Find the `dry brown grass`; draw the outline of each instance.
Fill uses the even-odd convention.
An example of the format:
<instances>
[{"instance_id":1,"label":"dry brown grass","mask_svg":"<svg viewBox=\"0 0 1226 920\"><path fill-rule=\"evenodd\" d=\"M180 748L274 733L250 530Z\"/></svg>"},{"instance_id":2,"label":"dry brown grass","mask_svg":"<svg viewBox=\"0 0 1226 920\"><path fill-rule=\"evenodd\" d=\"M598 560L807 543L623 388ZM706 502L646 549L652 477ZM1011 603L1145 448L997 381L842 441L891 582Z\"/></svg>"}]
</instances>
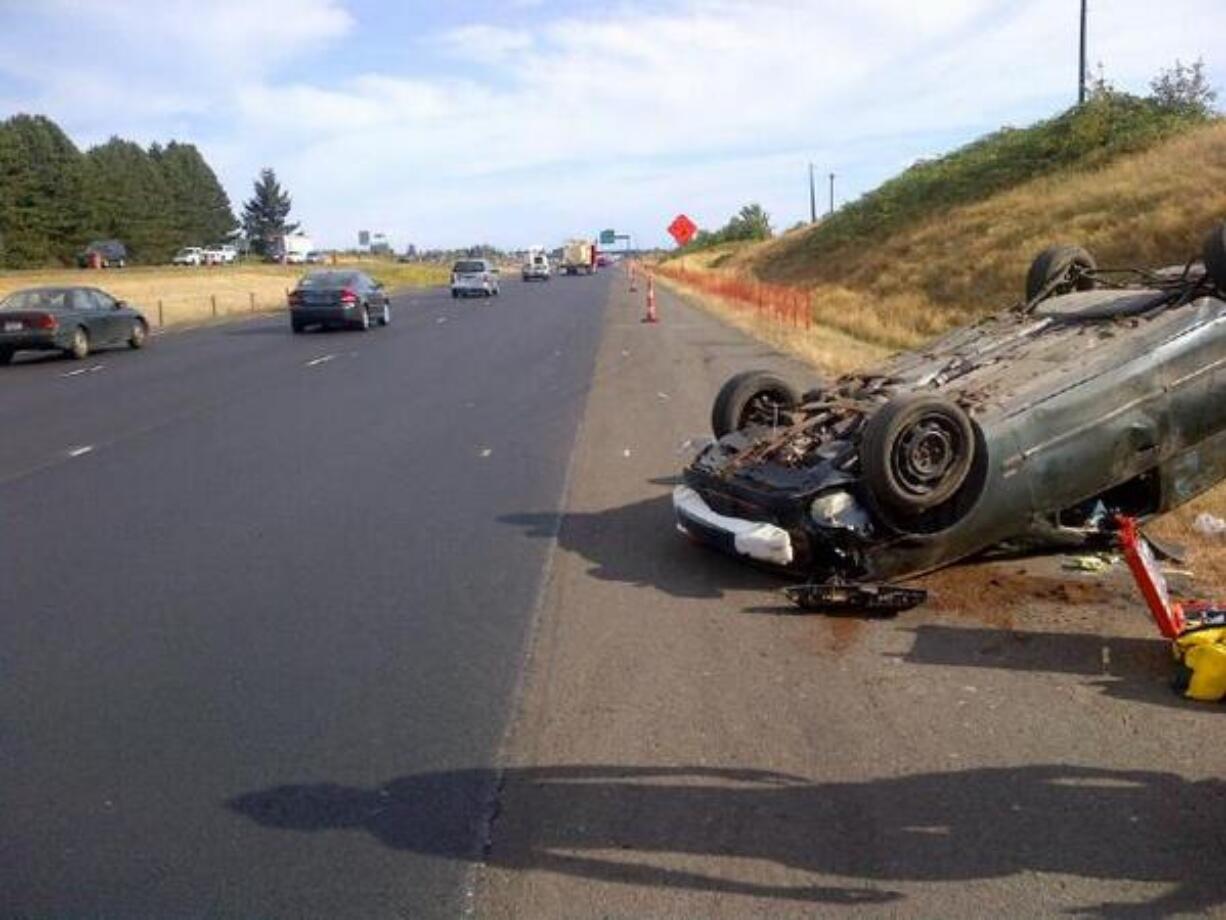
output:
<instances>
[{"instance_id":1,"label":"dry brown grass","mask_svg":"<svg viewBox=\"0 0 1226 920\"><path fill-rule=\"evenodd\" d=\"M807 330L784 325L736 303L704 293L678 280L657 275L657 279L691 303L705 308L730 324L779 350L789 353L826 372L838 374L857 369L886 357L890 353L887 349L849 336L835 329L818 324Z\"/></svg>"},{"instance_id":2,"label":"dry brown grass","mask_svg":"<svg viewBox=\"0 0 1226 920\"><path fill-rule=\"evenodd\" d=\"M243 264L234 266L185 267L136 267L115 271L90 271L70 269L0 272L0 297L20 288L48 285L93 285L135 305L156 325L160 314L165 325L191 324L226 316L281 309L285 306L286 293L304 273L304 266L256 265ZM383 263L364 263L359 266L392 288L426 286L444 283L448 276L447 266Z\"/></svg>"},{"instance_id":3,"label":"dry brown grass","mask_svg":"<svg viewBox=\"0 0 1226 920\"><path fill-rule=\"evenodd\" d=\"M805 241L812 229L730 252L718 269L747 273L766 281L812 287L815 319L856 338L891 348L913 347L952 326L1002 308L1019 299L1025 272L1034 253L1055 242L1073 242L1089 247L1103 267L1182 263L1199 252L1200 242L1210 225L1226 217L1226 124L1214 124L1094 171L1066 173L1054 178L1037 180L979 203L950 210L868 247L846 248L820 258L810 256Z\"/></svg>"}]
</instances>

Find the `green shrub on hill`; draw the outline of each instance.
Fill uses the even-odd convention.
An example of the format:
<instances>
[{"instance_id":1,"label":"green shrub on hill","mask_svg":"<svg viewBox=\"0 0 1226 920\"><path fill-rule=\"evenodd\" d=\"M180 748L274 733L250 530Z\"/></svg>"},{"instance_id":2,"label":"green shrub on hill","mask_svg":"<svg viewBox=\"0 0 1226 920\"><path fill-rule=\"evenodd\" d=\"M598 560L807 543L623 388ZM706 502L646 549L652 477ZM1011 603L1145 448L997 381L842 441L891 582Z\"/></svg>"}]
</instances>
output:
<instances>
[{"instance_id":1,"label":"green shrub on hill","mask_svg":"<svg viewBox=\"0 0 1226 920\"><path fill-rule=\"evenodd\" d=\"M1161 104L1158 100L1140 98L1103 87L1088 103L1024 129L1003 128L942 157L917 163L859 199L845 206L809 233L804 244L811 255L818 255L850 243L862 243L948 208L981 200L1037 177L1066 170L1096 168L1121 155L1141 150L1211 117L1201 109Z\"/></svg>"}]
</instances>

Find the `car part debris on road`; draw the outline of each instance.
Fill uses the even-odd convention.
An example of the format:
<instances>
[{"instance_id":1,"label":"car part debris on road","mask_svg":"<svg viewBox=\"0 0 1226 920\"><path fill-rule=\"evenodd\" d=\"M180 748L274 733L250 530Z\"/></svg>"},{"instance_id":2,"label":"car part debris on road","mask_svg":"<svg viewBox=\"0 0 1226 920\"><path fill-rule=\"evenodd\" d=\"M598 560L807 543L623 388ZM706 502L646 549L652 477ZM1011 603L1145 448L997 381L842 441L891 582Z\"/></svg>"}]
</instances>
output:
<instances>
[{"instance_id":1,"label":"car part debris on road","mask_svg":"<svg viewBox=\"0 0 1226 920\"><path fill-rule=\"evenodd\" d=\"M1095 573L1102 573L1107 571L1119 561L1115 554L1103 553L1070 556L1063 561L1062 568L1068 570Z\"/></svg>"},{"instance_id":2,"label":"car part debris on road","mask_svg":"<svg viewBox=\"0 0 1226 920\"><path fill-rule=\"evenodd\" d=\"M830 582L823 584L808 584L784 588L783 593L794 603L803 609L826 611L858 611L883 614L892 614L918 606L927 600L927 590L893 585L853 584Z\"/></svg>"},{"instance_id":3,"label":"car part debris on road","mask_svg":"<svg viewBox=\"0 0 1226 920\"><path fill-rule=\"evenodd\" d=\"M1199 601L1175 601L1147 540L1131 517L1121 516L1119 520L1119 538L1125 558L1159 630L1172 644L1172 651L1178 667L1173 687L1189 699L1214 702L1226 699L1226 605Z\"/></svg>"},{"instance_id":4,"label":"car part debris on road","mask_svg":"<svg viewBox=\"0 0 1226 920\"><path fill-rule=\"evenodd\" d=\"M1221 518L1207 512L1200 512L1193 521L1192 529L1205 536L1218 537L1226 536L1226 521Z\"/></svg>"}]
</instances>

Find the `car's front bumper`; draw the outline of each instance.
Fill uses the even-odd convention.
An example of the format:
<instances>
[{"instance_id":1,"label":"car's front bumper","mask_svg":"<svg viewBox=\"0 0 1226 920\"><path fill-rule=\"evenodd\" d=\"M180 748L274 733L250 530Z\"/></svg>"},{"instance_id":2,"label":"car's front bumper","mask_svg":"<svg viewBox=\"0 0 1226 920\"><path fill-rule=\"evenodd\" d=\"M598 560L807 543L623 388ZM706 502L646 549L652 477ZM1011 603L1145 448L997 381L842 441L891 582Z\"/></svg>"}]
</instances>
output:
<instances>
[{"instance_id":1,"label":"car's front bumper","mask_svg":"<svg viewBox=\"0 0 1226 920\"><path fill-rule=\"evenodd\" d=\"M731 517L715 512L695 490L685 485L677 485L673 493L673 505L678 529L684 534L730 554L743 556L772 565L784 567L790 566L795 559L791 538L788 532L774 524Z\"/></svg>"}]
</instances>

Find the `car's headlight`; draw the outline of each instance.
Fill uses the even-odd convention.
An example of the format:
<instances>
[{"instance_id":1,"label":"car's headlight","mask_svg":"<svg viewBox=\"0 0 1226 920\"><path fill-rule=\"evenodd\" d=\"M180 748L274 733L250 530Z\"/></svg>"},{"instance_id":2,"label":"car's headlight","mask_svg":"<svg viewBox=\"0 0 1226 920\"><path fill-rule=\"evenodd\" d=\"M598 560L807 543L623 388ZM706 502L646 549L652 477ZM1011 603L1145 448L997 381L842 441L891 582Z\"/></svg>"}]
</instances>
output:
<instances>
[{"instance_id":1,"label":"car's headlight","mask_svg":"<svg viewBox=\"0 0 1226 920\"><path fill-rule=\"evenodd\" d=\"M834 490L823 493L813 500L809 508L810 517L818 526L834 529L847 530L865 536L872 532L872 521L870 516L851 493L841 490Z\"/></svg>"}]
</instances>

